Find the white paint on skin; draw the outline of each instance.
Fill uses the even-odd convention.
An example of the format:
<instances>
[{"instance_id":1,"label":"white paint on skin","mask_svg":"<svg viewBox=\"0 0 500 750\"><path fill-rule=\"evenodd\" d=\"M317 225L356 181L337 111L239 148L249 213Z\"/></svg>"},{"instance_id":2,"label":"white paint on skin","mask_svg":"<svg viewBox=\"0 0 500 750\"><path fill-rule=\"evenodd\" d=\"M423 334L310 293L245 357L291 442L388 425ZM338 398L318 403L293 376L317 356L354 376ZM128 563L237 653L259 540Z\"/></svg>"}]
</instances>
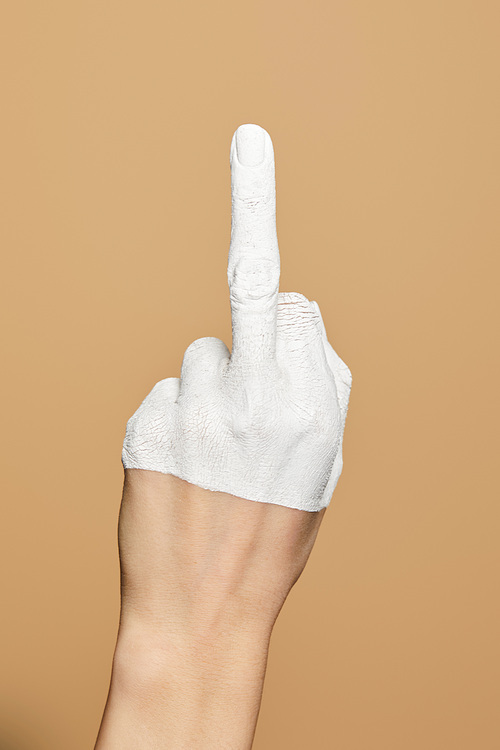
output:
<instances>
[{"instance_id":1,"label":"white paint on skin","mask_svg":"<svg viewBox=\"0 0 500 750\"><path fill-rule=\"evenodd\" d=\"M329 344L318 304L297 293L279 293L280 262L276 229L275 173L273 144L268 133L255 124L240 125L233 137L230 152L232 199L232 218L228 268L233 338L232 354L219 338L200 338L190 345L184 355L180 379L171 377L158 382L128 422L122 455L123 467L151 470L173 475L206 489L225 492L250 500L276 504L307 511L318 511L328 505L342 470L342 441L351 385L351 372Z\"/></svg>"}]
</instances>

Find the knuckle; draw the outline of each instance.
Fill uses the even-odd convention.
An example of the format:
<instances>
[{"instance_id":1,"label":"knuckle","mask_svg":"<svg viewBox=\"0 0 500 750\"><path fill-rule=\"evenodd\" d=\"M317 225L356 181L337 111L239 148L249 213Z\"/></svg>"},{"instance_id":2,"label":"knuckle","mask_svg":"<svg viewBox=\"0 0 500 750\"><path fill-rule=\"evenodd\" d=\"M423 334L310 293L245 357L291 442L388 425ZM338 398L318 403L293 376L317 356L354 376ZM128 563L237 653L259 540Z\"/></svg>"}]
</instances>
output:
<instances>
[{"instance_id":1,"label":"knuckle","mask_svg":"<svg viewBox=\"0 0 500 750\"><path fill-rule=\"evenodd\" d=\"M246 190L235 191L233 198L234 208L244 213L260 213L268 211L269 207L272 203L272 195L266 193L262 191L262 186L260 183L255 186L246 185Z\"/></svg>"},{"instance_id":2,"label":"knuckle","mask_svg":"<svg viewBox=\"0 0 500 750\"><path fill-rule=\"evenodd\" d=\"M222 340L212 337L206 337L195 340L185 351L181 368L181 382L185 387L187 382L205 382L207 378L210 380L219 375L224 362L227 362L230 355L228 348Z\"/></svg>"},{"instance_id":3,"label":"knuckle","mask_svg":"<svg viewBox=\"0 0 500 750\"><path fill-rule=\"evenodd\" d=\"M280 292L278 296L278 305L286 309L290 307L290 306L306 310L312 312L310 305L310 302L306 296L298 292Z\"/></svg>"},{"instance_id":4,"label":"knuckle","mask_svg":"<svg viewBox=\"0 0 500 750\"><path fill-rule=\"evenodd\" d=\"M209 354L215 357L228 354L228 350L224 342L219 338L207 336L202 338L197 339L190 344L185 351L184 356L184 360L187 360L192 357L196 358L205 354Z\"/></svg>"},{"instance_id":5,"label":"knuckle","mask_svg":"<svg viewBox=\"0 0 500 750\"><path fill-rule=\"evenodd\" d=\"M181 378L185 377L188 369L193 361L195 362L202 356L204 351L206 348L206 338L201 338L192 342L186 349L184 353L181 369Z\"/></svg>"},{"instance_id":6,"label":"knuckle","mask_svg":"<svg viewBox=\"0 0 500 750\"><path fill-rule=\"evenodd\" d=\"M232 301L236 303L251 300L259 300L272 298L278 293L280 269L277 263L267 258L257 258L241 258L228 275Z\"/></svg>"},{"instance_id":7,"label":"knuckle","mask_svg":"<svg viewBox=\"0 0 500 750\"><path fill-rule=\"evenodd\" d=\"M302 338L304 334L310 335L319 331L318 325L319 319L318 315L306 297L299 293L291 292L293 293L280 293L278 300L278 327L291 334L297 334Z\"/></svg>"},{"instance_id":8,"label":"knuckle","mask_svg":"<svg viewBox=\"0 0 500 750\"><path fill-rule=\"evenodd\" d=\"M198 353L206 347L207 343L208 337L204 337L194 340L186 349L184 355L185 358L197 353Z\"/></svg>"}]
</instances>

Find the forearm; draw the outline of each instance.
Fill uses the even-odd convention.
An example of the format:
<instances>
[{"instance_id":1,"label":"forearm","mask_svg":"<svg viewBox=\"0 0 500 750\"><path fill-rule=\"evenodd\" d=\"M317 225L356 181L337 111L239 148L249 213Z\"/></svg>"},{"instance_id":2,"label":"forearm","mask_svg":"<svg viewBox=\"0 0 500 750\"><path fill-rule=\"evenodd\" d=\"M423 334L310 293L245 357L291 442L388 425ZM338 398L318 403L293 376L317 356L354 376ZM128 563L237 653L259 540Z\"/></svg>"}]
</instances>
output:
<instances>
[{"instance_id":1,"label":"forearm","mask_svg":"<svg viewBox=\"0 0 500 750\"><path fill-rule=\"evenodd\" d=\"M96 750L248 750L252 744L261 698L271 630L287 595L303 571L342 468L342 439L351 383L351 373L329 344L318 304L297 293L279 293L280 263L275 222L274 150L268 133L254 124L245 124L236 132L231 145L232 215L228 270L232 319L232 351L220 340L210 336L194 341L184 353L180 378L165 378L157 383L127 423L122 455L125 477L119 527L122 609L110 691Z\"/></svg>"},{"instance_id":2,"label":"forearm","mask_svg":"<svg viewBox=\"0 0 500 750\"><path fill-rule=\"evenodd\" d=\"M160 630L121 624L115 652L110 690L95 750L180 750L196 748L200 750L247 750L251 748L260 706L268 652L270 630L258 633L228 624L227 628L220 627L189 638L178 638Z\"/></svg>"}]
</instances>

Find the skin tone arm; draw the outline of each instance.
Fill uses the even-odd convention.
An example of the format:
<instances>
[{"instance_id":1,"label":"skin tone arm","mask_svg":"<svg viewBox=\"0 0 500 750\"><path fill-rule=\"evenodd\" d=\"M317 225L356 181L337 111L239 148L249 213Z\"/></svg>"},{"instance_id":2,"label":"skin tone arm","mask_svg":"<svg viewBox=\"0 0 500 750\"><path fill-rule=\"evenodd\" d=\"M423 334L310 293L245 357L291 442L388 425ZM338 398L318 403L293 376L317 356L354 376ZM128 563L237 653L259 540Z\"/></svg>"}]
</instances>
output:
<instances>
[{"instance_id":1,"label":"skin tone arm","mask_svg":"<svg viewBox=\"0 0 500 750\"><path fill-rule=\"evenodd\" d=\"M156 386L129 423L124 452L125 479L119 522L119 543L121 574L121 614L110 687L95 750L249 750L252 745L261 699L271 631L287 596L305 566L342 466L342 437L350 386L350 372L328 343L317 305L301 295L278 295L279 257L275 238L274 162L260 165L261 129L249 124L237 129L239 164L232 163L233 216L229 268L234 350L223 357L218 370L224 379L210 391L212 351L203 347L204 360L195 360L201 347L187 348L180 379L167 379ZM205 489L181 476L202 467L207 453L210 458L205 476L220 483L221 489ZM241 494L222 491L242 476ZM318 509L310 511L295 506L304 504ZM225 463L237 470L224 474ZM178 473L169 469L175 459ZM200 339L212 346L216 339ZM290 487L290 501L282 488ZM290 361L295 369L286 374ZM223 393L223 403L214 402Z\"/></svg>"},{"instance_id":2,"label":"skin tone arm","mask_svg":"<svg viewBox=\"0 0 500 750\"><path fill-rule=\"evenodd\" d=\"M310 513L277 505L254 502L226 494L204 490L175 477L142 470L127 470L119 526L120 555L122 572L122 608L109 696L95 750L143 750L156 749L245 750L252 745L261 699L271 630L286 597L304 567L324 512Z\"/></svg>"}]
</instances>

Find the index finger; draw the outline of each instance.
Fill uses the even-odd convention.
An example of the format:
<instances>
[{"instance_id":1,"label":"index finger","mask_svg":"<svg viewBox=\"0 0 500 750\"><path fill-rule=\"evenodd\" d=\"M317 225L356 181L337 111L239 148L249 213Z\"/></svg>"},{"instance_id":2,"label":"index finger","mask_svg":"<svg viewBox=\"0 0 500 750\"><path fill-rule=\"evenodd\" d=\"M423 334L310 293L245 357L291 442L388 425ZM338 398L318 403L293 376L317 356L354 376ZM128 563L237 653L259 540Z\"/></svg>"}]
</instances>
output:
<instances>
[{"instance_id":1,"label":"index finger","mask_svg":"<svg viewBox=\"0 0 500 750\"><path fill-rule=\"evenodd\" d=\"M231 361L244 360L247 364L273 358L276 346L276 327L280 264L276 224L275 169L273 144L267 131L255 124L243 124L233 134L230 151L232 208L231 236L228 260L228 280L230 292L233 338Z\"/></svg>"}]
</instances>

